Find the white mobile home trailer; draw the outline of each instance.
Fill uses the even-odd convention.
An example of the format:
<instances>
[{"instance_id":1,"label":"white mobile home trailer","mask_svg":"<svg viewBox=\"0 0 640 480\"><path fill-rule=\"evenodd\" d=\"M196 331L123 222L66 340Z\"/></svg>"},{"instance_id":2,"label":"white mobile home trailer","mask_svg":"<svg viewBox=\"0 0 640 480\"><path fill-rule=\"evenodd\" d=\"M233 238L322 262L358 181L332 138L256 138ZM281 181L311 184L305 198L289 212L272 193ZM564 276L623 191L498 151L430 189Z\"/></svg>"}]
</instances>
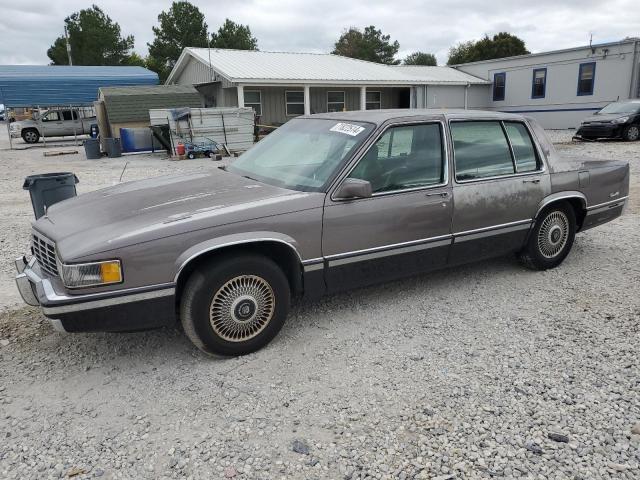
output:
<instances>
[{"instance_id":1,"label":"white mobile home trailer","mask_svg":"<svg viewBox=\"0 0 640 480\"><path fill-rule=\"evenodd\" d=\"M582 119L612 102L640 97L640 38L630 38L623 41L527 55L462 64L453 66L461 71L492 82L492 88L488 90L485 102L488 109L525 114L535 118L546 128L576 128Z\"/></svg>"}]
</instances>

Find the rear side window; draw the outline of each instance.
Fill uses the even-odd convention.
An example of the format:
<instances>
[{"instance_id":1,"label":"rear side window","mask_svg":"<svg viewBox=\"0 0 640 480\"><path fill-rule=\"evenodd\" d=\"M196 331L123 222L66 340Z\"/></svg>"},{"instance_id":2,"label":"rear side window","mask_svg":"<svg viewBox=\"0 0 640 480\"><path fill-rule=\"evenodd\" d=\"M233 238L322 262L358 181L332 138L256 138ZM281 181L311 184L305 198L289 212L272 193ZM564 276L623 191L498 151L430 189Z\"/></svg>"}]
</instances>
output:
<instances>
[{"instance_id":1,"label":"rear side window","mask_svg":"<svg viewBox=\"0 0 640 480\"><path fill-rule=\"evenodd\" d=\"M454 149L456 180L468 180L505 175L514 174L514 167L509 146L500 122L494 121L472 121L468 122L452 122L450 125Z\"/></svg>"},{"instance_id":2,"label":"rear side window","mask_svg":"<svg viewBox=\"0 0 640 480\"><path fill-rule=\"evenodd\" d=\"M63 110L61 113L64 121L71 121L72 118L71 111L67 110Z\"/></svg>"},{"instance_id":3,"label":"rear side window","mask_svg":"<svg viewBox=\"0 0 640 480\"><path fill-rule=\"evenodd\" d=\"M530 135L526 127L522 123L512 122L505 122L505 128L513 149L516 166L516 171L519 173L536 171L539 165L535 149Z\"/></svg>"}]
</instances>

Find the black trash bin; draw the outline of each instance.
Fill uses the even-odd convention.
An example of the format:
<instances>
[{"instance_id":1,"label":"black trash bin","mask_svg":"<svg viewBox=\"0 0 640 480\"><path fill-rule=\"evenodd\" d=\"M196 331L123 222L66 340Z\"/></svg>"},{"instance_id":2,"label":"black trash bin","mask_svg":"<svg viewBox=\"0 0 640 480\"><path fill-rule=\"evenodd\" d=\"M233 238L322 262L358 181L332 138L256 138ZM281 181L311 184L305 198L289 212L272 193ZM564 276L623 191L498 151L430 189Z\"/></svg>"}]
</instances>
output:
<instances>
[{"instance_id":1,"label":"black trash bin","mask_svg":"<svg viewBox=\"0 0 640 480\"><path fill-rule=\"evenodd\" d=\"M100 159L102 156L100 148L100 142L98 139L90 138L83 141L86 157L88 159Z\"/></svg>"},{"instance_id":2,"label":"black trash bin","mask_svg":"<svg viewBox=\"0 0 640 480\"><path fill-rule=\"evenodd\" d=\"M45 214L46 208L58 202L77 195L75 186L79 181L77 177L72 173L68 172L62 172L58 173L48 173L29 176L24 179L23 189L29 191L36 220Z\"/></svg>"},{"instance_id":3,"label":"black trash bin","mask_svg":"<svg viewBox=\"0 0 640 480\"><path fill-rule=\"evenodd\" d=\"M119 138L106 138L105 140L106 144L106 148L107 154L109 158L116 158L122 156L122 150L121 143Z\"/></svg>"}]
</instances>

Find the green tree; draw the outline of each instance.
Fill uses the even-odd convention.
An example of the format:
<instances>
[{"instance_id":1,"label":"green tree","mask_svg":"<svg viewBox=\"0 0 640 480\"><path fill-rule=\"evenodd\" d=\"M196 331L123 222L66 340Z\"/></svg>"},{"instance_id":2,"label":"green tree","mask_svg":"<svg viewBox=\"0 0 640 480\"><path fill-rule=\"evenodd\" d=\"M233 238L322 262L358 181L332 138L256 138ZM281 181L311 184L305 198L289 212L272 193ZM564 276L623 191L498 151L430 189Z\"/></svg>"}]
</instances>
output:
<instances>
[{"instance_id":1,"label":"green tree","mask_svg":"<svg viewBox=\"0 0 640 480\"><path fill-rule=\"evenodd\" d=\"M90 8L81 10L71 15L65 19L71 50L72 61L74 65L119 65L126 64L131 56L135 38L131 35L123 37L118 23L114 22L98 6L94 5ZM65 36L57 38L47 52L48 57L53 65L68 65Z\"/></svg>"},{"instance_id":2,"label":"green tree","mask_svg":"<svg viewBox=\"0 0 640 480\"><path fill-rule=\"evenodd\" d=\"M217 33L213 33L211 37L211 47L214 48L236 49L243 50L258 50L258 46L257 39L251 35L251 31L248 25L237 24L229 19L226 19L223 25L218 29Z\"/></svg>"},{"instance_id":3,"label":"green tree","mask_svg":"<svg viewBox=\"0 0 640 480\"><path fill-rule=\"evenodd\" d=\"M207 25L204 20L204 16L197 7L186 1L173 2L168 12L162 11L158 16L159 27L153 27L154 39L152 43L148 44L149 54L147 61L148 68L158 73L161 82L165 81L180 55L185 47L207 47Z\"/></svg>"},{"instance_id":4,"label":"green tree","mask_svg":"<svg viewBox=\"0 0 640 480\"><path fill-rule=\"evenodd\" d=\"M335 44L333 54L380 63L396 65L401 62L395 58L400 46L397 41L390 42L390 35L384 35L372 25L367 27L362 31L357 28L352 27L345 31L343 33Z\"/></svg>"},{"instance_id":5,"label":"green tree","mask_svg":"<svg viewBox=\"0 0 640 480\"><path fill-rule=\"evenodd\" d=\"M530 53L526 48L524 41L514 35L505 32L500 32L491 38L486 34L480 41L470 41L461 43L451 48L449 52L448 65L453 65L463 63L521 55Z\"/></svg>"},{"instance_id":6,"label":"green tree","mask_svg":"<svg viewBox=\"0 0 640 480\"><path fill-rule=\"evenodd\" d=\"M406 65L412 65L433 66L437 66L437 60L434 55L430 53L420 52L414 52L406 57L403 62Z\"/></svg>"}]
</instances>

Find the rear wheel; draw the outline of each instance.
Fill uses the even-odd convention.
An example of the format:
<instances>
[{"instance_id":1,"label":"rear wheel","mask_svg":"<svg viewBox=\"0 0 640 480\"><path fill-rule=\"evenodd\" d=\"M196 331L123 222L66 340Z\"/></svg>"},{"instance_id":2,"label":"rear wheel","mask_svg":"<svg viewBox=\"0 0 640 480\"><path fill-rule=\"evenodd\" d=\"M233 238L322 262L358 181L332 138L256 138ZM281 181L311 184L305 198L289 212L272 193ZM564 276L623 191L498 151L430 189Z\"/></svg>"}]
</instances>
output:
<instances>
[{"instance_id":1,"label":"rear wheel","mask_svg":"<svg viewBox=\"0 0 640 480\"><path fill-rule=\"evenodd\" d=\"M640 137L640 126L636 125L631 125L626 127L623 131L623 139L627 141L635 141L639 139Z\"/></svg>"},{"instance_id":2,"label":"rear wheel","mask_svg":"<svg viewBox=\"0 0 640 480\"><path fill-rule=\"evenodd\" d=\"M536 270L544 270L556 267L565 259L572 247L574 241L576 228L576 219L574 209L568 203L558 203L547 208L541 212L531 233L525 248L519 255L521 262L529 268Z\"/></svg>"},{"instance_id":3,"label":"rear wheel","mask_svg":"<svg viewBox=\"0 0 640 480\"><path fill-rule=\"evenodd\" d=\"M40 136L37 130L33 129L25 129L27 130L23 130L22 135L23 140L27 143L34 144L32 143L37 143L39 140Z\"/></svg>"},{"instance_id":4,"label":"rear wheel","mask_svg":"<svg viewBox=\"0 0 640 480\"><path fill-rule=\"evenodd\" d=\"M243 355L256 351L270 342L281 329L288 313L290 301L290 288L286 277L280 268L271 260L258 255L243 255L212 260L198 267L192 274L185 285L180 305L180 316L185 333L196 346L206 353L229 356Z\"/></svg>"},{"instance_id":5,"label":"rear wheel","mask_svg":"<svg viewBox=\"0 0 640 480\"><path fill-rule=\"evenodd\" d=\"M191 152L190 151L187 155L188 158L191 159L195 159L196 156L195 153Z\"/></svg>"}]
</instances>

